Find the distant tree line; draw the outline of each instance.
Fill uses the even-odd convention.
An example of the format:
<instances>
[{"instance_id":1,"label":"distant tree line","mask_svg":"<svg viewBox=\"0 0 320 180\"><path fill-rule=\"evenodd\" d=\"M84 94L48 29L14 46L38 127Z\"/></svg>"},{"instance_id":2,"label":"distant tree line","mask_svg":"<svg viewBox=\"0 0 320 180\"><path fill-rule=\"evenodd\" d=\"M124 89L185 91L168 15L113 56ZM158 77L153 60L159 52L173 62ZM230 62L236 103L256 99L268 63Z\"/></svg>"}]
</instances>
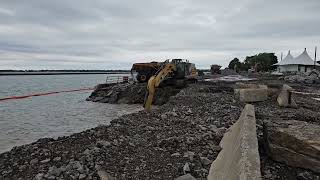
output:
<instances>
[{"instance_id":1,"label":"distant tree line","mask_svg":"<svg viewBox=\"0 0 320 180\"><path fill-rule=\"evenodd\" d=\"M277 57L276 57L274 53L259 53L259 54L252 56L247 56L243 62L239 62L241 61L237 58L233 58L235 59L231 60L228 66L229 69L232 69L238 72L241 71L247 71L250 69L254 69L257 71L262 71L264 72L273 70L277 67L274 66L274 64L278 63Z\"/></svg>"}]
</instances>

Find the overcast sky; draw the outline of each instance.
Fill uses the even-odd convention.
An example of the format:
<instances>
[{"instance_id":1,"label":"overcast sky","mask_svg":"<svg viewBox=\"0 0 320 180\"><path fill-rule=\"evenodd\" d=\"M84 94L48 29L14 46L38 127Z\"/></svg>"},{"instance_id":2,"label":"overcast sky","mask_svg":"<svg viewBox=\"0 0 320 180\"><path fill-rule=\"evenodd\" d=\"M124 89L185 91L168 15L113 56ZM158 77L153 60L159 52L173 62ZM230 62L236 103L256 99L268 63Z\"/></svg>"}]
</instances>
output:
<instances>
[{"instance_id":1,"label":"overcast sky","mask_svg":"<svg viewBox=\"0 0 320 180\"><path fill-rule=\"evenodd\" d=\"M262 52L275 52L279 58L282 51L285 55L290 48L293 55L299 55L306 46L311 57L314 57L314 46L320 46L320 0L204 0L199 1L189 0L83 0L0 0L0 69L130 69L133 62L145 62L155 60L162 61L168 58L185 58L195 63L198 68L209 68L210 64L219 64L226 66L233 57L238 57L242 60L246 56Z\"/></svg>"}]
</instances>

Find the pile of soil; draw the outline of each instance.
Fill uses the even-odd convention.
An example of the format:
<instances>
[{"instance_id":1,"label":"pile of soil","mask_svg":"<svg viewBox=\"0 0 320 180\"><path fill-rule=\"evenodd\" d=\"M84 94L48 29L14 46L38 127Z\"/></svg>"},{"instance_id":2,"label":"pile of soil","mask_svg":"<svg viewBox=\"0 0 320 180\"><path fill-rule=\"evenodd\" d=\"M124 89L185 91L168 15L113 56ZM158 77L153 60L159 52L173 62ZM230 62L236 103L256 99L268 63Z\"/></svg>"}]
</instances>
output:
<instances>
[{"instance_id":1,"label":"pile of soil","mask_svg":"<svg viewBox=\"0 0 320 180\"><path fill-rule=\"evenodd\" d=\"M34 143L18 147L0 155L0 179L31 179L35 177L39 179L98 179L97 170L104 169L109 175L118 179L173 179L186 173L191 173L195 178L206 179L211 163L217 156L220 150L219 143L225 131L237 120L244 105L234 99L232 88L220 86L196 84L183 89L175 96L171 98L168 103L149 113L143 111L125 116L112 121L110 126L102 126L69 136L52 139L41 139Z\"/></svg>"},{"instance_id":2,"label":"pile of soil","mask_svg":"<svg viewBox=\"0 0 320 180\"><path fill-rule=\"evenodd\" d=\"M136 104L143 104L147 91L146 87L148 87L146 83L123 83L119 84L112 85L106 84L102 84L98 85L94 92L86 99L89 101L105 103L113 103ZM167 103L170 97L175 95L180 92L181 89L185 87L177 86L171 85L173 86L165 86L157 88L156 91L153 102L153 104L157 105L161 105Z\"/></svg>"}]
</instances>

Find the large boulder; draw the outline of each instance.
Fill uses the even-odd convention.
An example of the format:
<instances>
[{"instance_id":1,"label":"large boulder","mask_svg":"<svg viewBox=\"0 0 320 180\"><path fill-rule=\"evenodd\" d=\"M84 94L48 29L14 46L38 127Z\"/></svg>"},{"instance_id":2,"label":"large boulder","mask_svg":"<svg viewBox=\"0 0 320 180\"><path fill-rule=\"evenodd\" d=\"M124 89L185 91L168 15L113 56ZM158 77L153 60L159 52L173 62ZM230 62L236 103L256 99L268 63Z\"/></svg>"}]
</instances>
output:
<instances>
[{"instance_id":1,"label":"large boulder","mask_svg":"<svg viewBox=\"0 0 320 180\"><path fill-rule=\"evenodd\" d=\"M320 126L302 121L290 120L292 121L280 121L266 124L265 128L266 132L264 133L266 137L268 147L267 148L268 152L272 159L276 161L285 163L290 166L298 167L302 168L309 169L320 174Z\"/></svg>"}]
</instances>

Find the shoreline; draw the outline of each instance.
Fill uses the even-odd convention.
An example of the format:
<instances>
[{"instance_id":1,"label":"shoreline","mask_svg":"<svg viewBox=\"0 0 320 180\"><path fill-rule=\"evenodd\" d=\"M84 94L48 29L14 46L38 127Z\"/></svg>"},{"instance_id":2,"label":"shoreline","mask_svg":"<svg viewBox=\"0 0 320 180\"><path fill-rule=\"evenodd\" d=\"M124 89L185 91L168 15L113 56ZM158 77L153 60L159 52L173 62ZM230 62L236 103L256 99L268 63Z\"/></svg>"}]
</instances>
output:
<instances>
[{"instance_id":1,"label":"shoreline","mask_svg":"<svg viewBox=\"0 0 320 180\"><path fill-rule=\"evenodd\" d=\"M54 139L46 138L27 145L16 147L10 151L0 154L0 175L3 179L18 178L30 179L34 178L41 179L90 179L99 178L98 172L102 170L112 177L119 179L174 179L184 174L187 164L190 174L198 179L206 179L211 164L216 158L221 149L219 143L227 129L238 119L241 111L245 104L236 100L233 91L233 83L206 83L191 84L176 95L171 97L169 101L148 113L143 111L122 116L111 121L110 125L99 126L82 132ZM283 118L278 114L299 115L302 119L307 116L309 120L315 118L316 114L305 113L303 109L279 109L273 96L266 101L254 104L257 110L257 132L259 140L259 149L263 142L261 135L263 120L277 120ZM261 171L264 179L271 179L275 177L292 177L305 170L289 167L284 164L272 161L261 149ZM277 171L271 168L278 167ZM316 125L320 123L315 119ZM271 115L270 112L278 112ZM282 82L277 81L280 85Z\"/></svg>"}]
</instances>

